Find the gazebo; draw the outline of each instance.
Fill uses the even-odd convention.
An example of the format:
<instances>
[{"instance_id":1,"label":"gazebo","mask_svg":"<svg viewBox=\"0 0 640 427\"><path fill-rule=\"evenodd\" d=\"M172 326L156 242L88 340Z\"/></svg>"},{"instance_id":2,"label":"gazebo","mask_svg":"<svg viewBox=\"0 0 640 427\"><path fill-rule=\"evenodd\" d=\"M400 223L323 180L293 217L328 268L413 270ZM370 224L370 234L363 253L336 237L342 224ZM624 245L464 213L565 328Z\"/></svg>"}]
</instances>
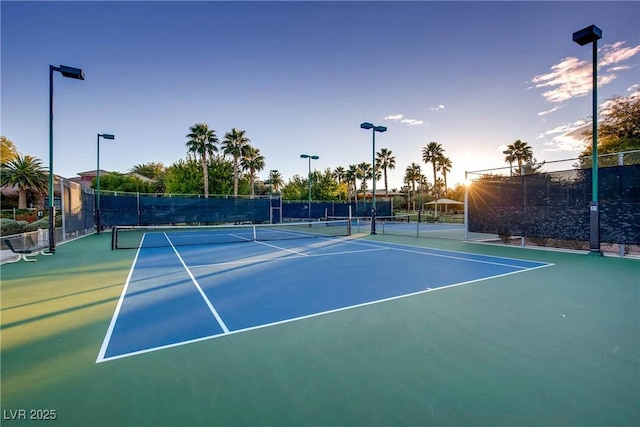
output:
<instances>
[{"instance_id":1,"label":"gazebo","mask_svg":"<svg viewBox=\"0 0 640 427\"><path fill-rule=\"evenodd\" d=\"M464 203L459 201L454 200L445 198L441 199L438 199L434 201L428 202L427 201L426 205L435 205L434 209L435 211L436 217L438 213L438 205L444 205L445 207L445 213L447 212L447 208L451 205L456 206L464 205Z\"/></svg>"}]
</instances>

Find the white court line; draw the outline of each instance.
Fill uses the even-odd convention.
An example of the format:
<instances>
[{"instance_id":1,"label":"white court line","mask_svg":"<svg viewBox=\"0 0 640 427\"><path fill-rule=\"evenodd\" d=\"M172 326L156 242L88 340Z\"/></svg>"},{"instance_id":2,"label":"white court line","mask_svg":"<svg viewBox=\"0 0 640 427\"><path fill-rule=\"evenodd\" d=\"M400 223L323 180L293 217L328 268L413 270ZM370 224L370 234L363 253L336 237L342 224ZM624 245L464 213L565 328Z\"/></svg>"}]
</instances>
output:
<instances>
[{"instance_id":1,"label":"white court line","mask_svg":"<svg viewBox=\"0 0 640 427\"><path fill-rule=\"evenodd\" d=\"M142 247L142 241L137 251L133 262L129 272L123 289L107 331L95 363L99 363L105 360L104 356L108 347L117 319L123 303L124 298L127 292L134 269L135 266ZM144 242L144 234L142 240Z\"/></svg>"},{"instance_id":2,"label":"white court line","mask_svg":"<svg viewBox=\"0 0 640 427\"><path fill-rule=\"evenodd\" d=\"M490 261L487 261L459 256L449 255L436 253L424 252L417 250L418 249L433 250L443 252L447 252L482 257L498 258L506 260L544 264L542 267L555 265L553 264L540 261L535 261L513 258L505 257L497 255L493 255L477 254L466 252L446 250L400 244L388 244L392 246L388 246L370 243L366 243L359 241L347 241L350 243L358 245L368 246L382 248L386 248L403 252L413 253L430 256L446 258L493 265L504 266L512 268L527 269L534 269L539 267L521 266ZM417 248L413 250L401 248L396 248L392 245L402 246L412 248Z\"/></svg>"},{"instance_id":3,"label":"white court line","mask_svg":"<svg viewBox=\"0 0 640 427\"><path fill-rule=\"evenodd\" d=\"M203 298L209 309L216 319L226 335L230 331L211 302L208 298L199 284L186 264L167 235L163 233L171 245L171 247L181 263L185 269L187 273Z\"/></svg>"},{"instance_id":4,"label":"white court line","mask_svg":"<svg viewBox=\"0 0 640 427\"><path fill-rule=\"evenodd\" d=\"M465 285L486 280L522 273L522 271L513 271L510 272L471 280L435 288L431 288L427 287L423 290L367 302L311 314L255 326L231 331L227 333L211 335L195 339L142 350L114 356L101 361L109 361L157 351L181 346L194 343L231 335L237 334L269 327L293 322L339 312L390 301L414 296L422 294ZM537 267L533 267L532 269L547 267L548 265Z\"/></svg>"},{"instance_id":5,"label":"white court line","mask_svg":"<svg viewBox=\"0 0 640 427\"><path fill-rule=\"evenodd\" d=\"M239 238L244 240L246 241L250 241L280 250L289 252L302 256L307 256L306 254L296 251L291 250L284 248L283 248L263 242L237 235L233 234L229 234L233 237Z\"/></svg>"},{"instance_id":6,"label":"white court line","mask_svg":"<svg viewBox=\"0 0 640 427\"><path fill-rule=\"evenodd\" d=\"M286 261L301 258L297 256L286 256L288 257L272 258L264 258L229 261L217 263L192 265L191 268L201 268L215 266L246 264L275 261ZM391 248L381 247L361 250L343 251L326 253L314 254L300 254L306 257L313 257L332 256L350 254L354 254L372 252L391 250Z\"/></svg>"}]
</instances>

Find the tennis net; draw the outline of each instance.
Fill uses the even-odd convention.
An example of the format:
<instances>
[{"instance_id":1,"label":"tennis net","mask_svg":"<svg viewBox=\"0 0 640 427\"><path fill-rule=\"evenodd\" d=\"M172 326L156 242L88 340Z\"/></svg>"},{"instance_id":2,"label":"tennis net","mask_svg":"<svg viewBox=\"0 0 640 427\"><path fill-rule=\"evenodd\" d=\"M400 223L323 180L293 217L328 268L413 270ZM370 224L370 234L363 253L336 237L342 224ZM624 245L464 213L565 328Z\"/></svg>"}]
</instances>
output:
<instances>
[{"instance_id":1,"label":"tennis net","mask_svg":"<svg viewBox=\"0 0 640 427\"><path fill-rule=\"evenodd\" d=\"M278 224L225 225L203 226L118 226L112 228L112 249L129 249L197 245L207 245L228 243L262 241L349 236L351 232L351 223L347 220Z\"/></svg>"}]
</instances>

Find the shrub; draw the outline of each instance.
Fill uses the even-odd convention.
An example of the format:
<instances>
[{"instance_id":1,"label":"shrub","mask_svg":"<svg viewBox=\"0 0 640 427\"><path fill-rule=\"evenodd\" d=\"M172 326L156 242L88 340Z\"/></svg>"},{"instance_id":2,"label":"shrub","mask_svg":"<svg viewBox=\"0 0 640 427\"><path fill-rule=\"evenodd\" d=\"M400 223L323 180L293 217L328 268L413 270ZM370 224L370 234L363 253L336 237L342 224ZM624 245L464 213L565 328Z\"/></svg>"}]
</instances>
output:
<instances>
[{"instance_id":1,"label":"shrub","mask_svg":"<svg viewBox=\"0 0 640 427\"><path fill-rule=\"evenodd\" d=\"M48 223L48 216L44 217L25 226L24 231L35 231L39 229L48 229L49 224ZM55 226L59 228L62 224L61 220L61 216L56 216L56 222Z\"/></svg>"},{"instance_id":2,"label":"shrub","mask_svg":"<svg viewBox=\"0 0 640 427\"><path fill-rule=\"evenodd\" d=\"M24 226L17 221L11 220L13 219L0 218L0 234L3 236L22 233Z\"/></svg>"}]
</instances>

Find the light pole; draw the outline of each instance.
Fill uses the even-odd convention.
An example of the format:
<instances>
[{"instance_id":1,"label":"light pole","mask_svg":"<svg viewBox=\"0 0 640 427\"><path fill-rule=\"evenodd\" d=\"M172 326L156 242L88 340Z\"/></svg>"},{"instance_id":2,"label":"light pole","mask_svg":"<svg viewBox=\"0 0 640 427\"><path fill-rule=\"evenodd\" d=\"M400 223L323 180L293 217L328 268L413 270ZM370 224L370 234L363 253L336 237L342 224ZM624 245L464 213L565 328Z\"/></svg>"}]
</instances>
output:
<instances>
[{"instance_id":1,"label":"light pole","mask_svg":"<svg viewBox=\"0 0 640 427\"><path fill-rule=\"evenodd\" d=\"M97 158L96 181L96 185L97 189L96 196L96 233L100 235L101 228L100 205L100 172L99 159L100 147L99 142L101 137L105 139L114 140L115 136L112 134L97 134Z\"/></svg>"},{"instance_id":2,"label":"light pole","mask_svg":"<svg viewBox=\"0 0 640 427\"><path fill-rule=\"evenodd\" d=\"M360 124L360 128L365 129L372 129L373 140L372 151L372 161L373 175L372 182L373 180L372 188L373 186L372 195L372 207L371 211L372 215L371 224L371 234L376 234L375 221L376 223L376 177L375 144L375 132L379 132L381 133L387 131L387 128L384 126L376 126L371 123L365 122Z\"/></svg>"},{"instance_id":3,"label":"light pole","mask_svg":"<svg viewBox=\"0 0 640 427\"><path fill-rule=\"evenodd\" d=\"M57 67L50 65L49 68L49 222L48 226L49 230L49 253L55 253L55 217L54 194L53 150L53 75L54 71L58 71L65 77L84 80L85 76L82 69L61 65Z\"/></svg>"},{"instance_id":4,"label":"light pole","mask_svg":"<svg viewBox=\"0 0 640 427\"><path fill-rule=\"evenodd\" d=\"M305 158L309 159L308 161L309 165L308 174L308 193L309 205L308 216L310 222L311 220L311 160L315 160L319 159L319 156L315 155L302 154L301 153L300 158Z\"/></svg>"},{"instance_id":5,"label":"light pole","mask_svg":"<svg viewBox=\"0 0 640 427\"><path fill-rule=\"evenodd\" d=\"M602 30L595 25L591 25L573 33L573 41L582 46L592 42L593 61L592 68L592 83L593 87L592 92L592 200L590 204L590 255L595 255L602 256L600 245L600 219L598 195L598 160L597 137L597 40L602 38Z\"/></svg>"}]
</instances>

